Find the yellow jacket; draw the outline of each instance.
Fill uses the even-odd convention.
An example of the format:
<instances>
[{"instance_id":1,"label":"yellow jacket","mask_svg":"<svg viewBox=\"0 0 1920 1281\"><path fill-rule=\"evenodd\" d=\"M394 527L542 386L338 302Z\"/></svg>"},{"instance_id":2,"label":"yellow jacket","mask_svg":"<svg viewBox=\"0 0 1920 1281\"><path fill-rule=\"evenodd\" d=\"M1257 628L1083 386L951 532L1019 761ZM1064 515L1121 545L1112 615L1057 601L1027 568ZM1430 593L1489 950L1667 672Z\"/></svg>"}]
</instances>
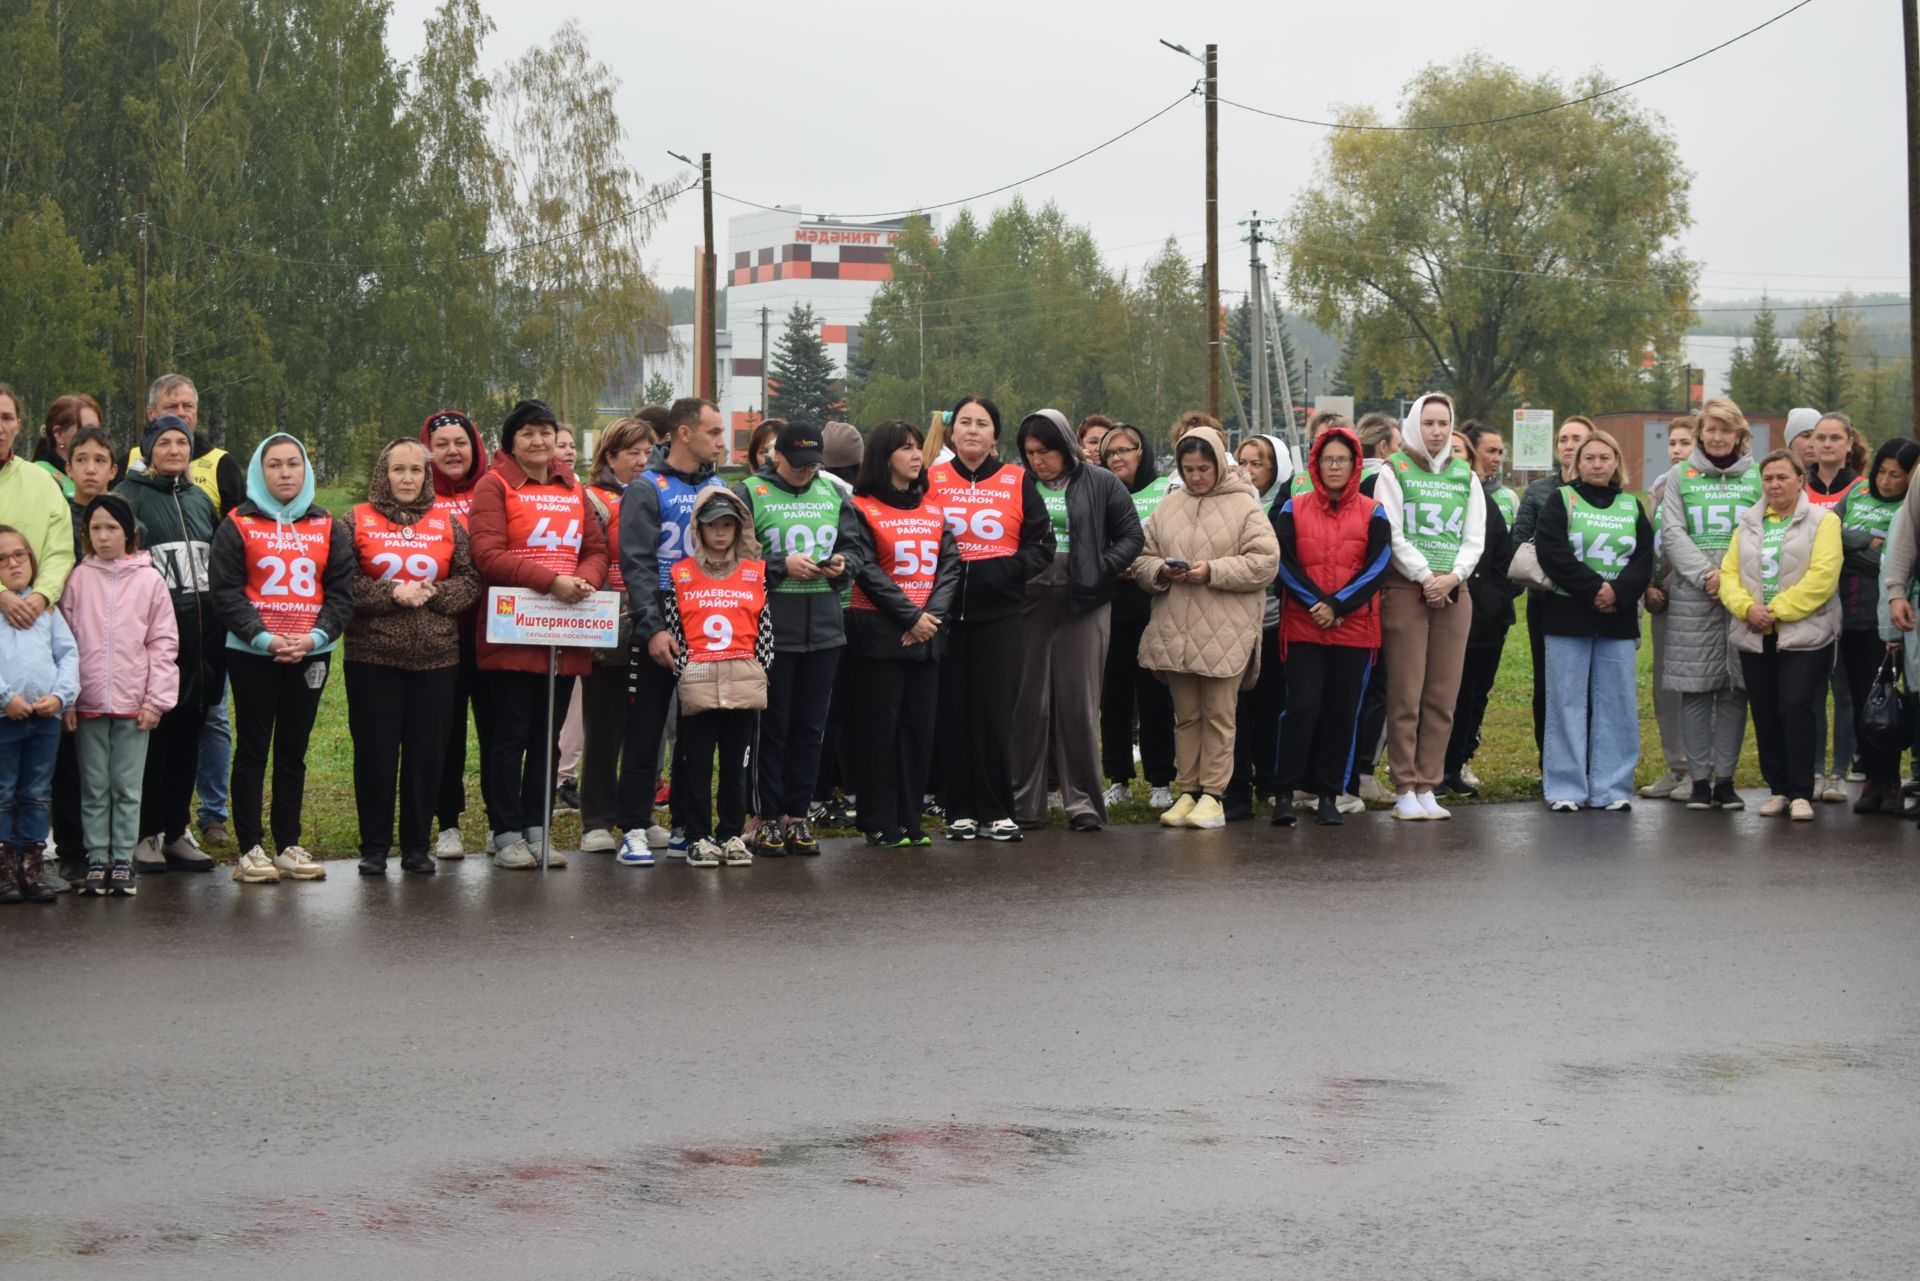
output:
<instances>
[{"instance_id":1,"label":"yellow jacket","mask_svg":"<svg viewBox=\"0 0 1920 1281\"><path fill-rule=\"evenodd\" d=\"M1795 514L1799 525L1813 524L1810 540L1801 530L1790 531L1789 540L1799 545L1783 548L1780 575L1786 584L1770 602L1783 649L1813 649L1834 639L1838 629L1837 591L1844 555L1839 520L1829 512L1811 508L1803 496ZM1732 616L1732 637L1737 648L1757 650L1761 633L1754 633L1745 622L1748 609L1760 601L1757 542L1764 514L1764 501L1739 521L1720 566L1720 600ZM1750 539L1757 549L1749 556L1742 553Z\"/></svg>"}]
</instances>

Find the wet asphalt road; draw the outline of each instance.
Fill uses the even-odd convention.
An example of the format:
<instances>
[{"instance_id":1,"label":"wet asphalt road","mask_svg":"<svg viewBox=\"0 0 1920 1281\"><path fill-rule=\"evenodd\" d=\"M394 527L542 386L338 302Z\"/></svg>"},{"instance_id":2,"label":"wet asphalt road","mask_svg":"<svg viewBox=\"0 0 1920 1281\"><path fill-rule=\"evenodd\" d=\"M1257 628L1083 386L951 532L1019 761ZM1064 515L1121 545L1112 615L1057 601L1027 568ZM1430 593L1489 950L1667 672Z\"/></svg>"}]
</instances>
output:
<instances>
[{"instance_id":1,"label":"wet asphalt road","mask_svg":"<svg viewBox=\"0 0 1920 1281\"><path fill-rule=\"evenodd\" d=\"M1646 803L1633 815L1549 816L1533 806L1465 810L1450 824L1395 825L1379 814L1335 832L1109 830L901 853L830 842L826 856L733 869L621 869L595 855L541 878L469 858L436 878L363 881L341 862L326 883L242 888L224 876L154 878L138 897L0 912L7 1120L0 1127L0 1277L838 1277L1907 1278L1919 1271L1920 833L1825 806L1811 827Z\"/></svg>"}]
</instances>

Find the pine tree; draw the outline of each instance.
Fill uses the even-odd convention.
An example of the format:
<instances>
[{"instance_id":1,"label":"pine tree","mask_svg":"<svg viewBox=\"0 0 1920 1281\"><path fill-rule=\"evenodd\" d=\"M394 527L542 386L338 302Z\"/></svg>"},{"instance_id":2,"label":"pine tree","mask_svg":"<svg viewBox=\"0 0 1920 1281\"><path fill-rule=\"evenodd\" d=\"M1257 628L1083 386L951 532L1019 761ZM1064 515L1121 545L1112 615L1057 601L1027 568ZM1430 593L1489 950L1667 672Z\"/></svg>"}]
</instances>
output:
<instances>
[{"instance_id":1,"label":"pine tree","mask_svg":"<svg viewBox=\"0 0 1920 1281\"><path fill-rule=\"evenodd\" d=\"M792 423L820 429L839 413L844 404L844 386L837 376L833 361L819 335L817 323L810 307L796 305L787 317L784 331L778 342L770 375L769 416L784 418Z\"/></svg>"},{"instance_id":2,"label":"pine tree","mask_svg":"<svg viewBox=\"0 0 1920 1281\"><path fill-rule=\"evenodd\" d=\"M656 370L646 381L642 403L652 405L666 405L674 398L672 384L664 375Z\"/></svg>"},{"instance_id":3,"label":"pine tree","mask_svg":"<svg viewBox=\"0 0 1920 1281\"><path fill-rule=\"evenodd\" d=\"M1799 332L1804 351L1800 369L1802 391L1812 406L1824 411L1841 406L1846 402L1852 382L1852 367L1859 320L1849 307L1837 308L1830 306L1822 312L1809 313L1800 323Z\"/></svg>"},{"instance_id":4,"label":"pine tree","mask_svg":"<svg viewBox=\"0 0 1920 1281\"><path fill-rule=\"evenodd\" d=\"M1728 382L1728 394L1748 413L1780 413L1790 408L1795 397L1796 371L1783 352L1777 333L1777 321L1770 306L1764 298L1751 330L1751 347L1736 347L1732 358Z\"/></svg>"}]
</instances>

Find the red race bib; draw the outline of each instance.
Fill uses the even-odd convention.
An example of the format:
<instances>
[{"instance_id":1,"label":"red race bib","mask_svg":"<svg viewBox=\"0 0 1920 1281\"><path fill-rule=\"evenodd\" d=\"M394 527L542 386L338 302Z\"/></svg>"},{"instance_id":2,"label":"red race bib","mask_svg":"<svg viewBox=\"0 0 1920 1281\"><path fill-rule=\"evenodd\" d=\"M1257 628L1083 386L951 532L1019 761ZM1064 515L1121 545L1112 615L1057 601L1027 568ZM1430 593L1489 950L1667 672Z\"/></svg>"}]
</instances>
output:
<instances>
[{"instance_id":1,"label":"red race bib","mask_svg":"<svg viewBox=\"0 0 1920 1281\"><path fill-rule=\"evenodd\" d=\"M449 575L454 552L454 516L436 505L411 526L394 523L367 502L353 508L354 544L361 570L367 577L383 581L423 583L441 582Z\"/></svg>"},{"instance_id":2,"label":"red race bib","mask_svg":"<svg viewBox=\"0 0 1920 1281\"><path fill-rule=\"evenodd\" d=\"M964 561L1012 556L1018 550L1024 514L1023 489L1024 470L1006 465L985 481L972 484L957 474L950 462L935 465L929 472L929 497L944 512L947 526L951 531Z\"/></svg>"},{"instance_id":3,"label":"red race bib","mask_svg":"<svg viewBox=\"0 0 1920 1281\"><path fill-rule=\"evenodd\" d=\"M285 525L264 516L235 514L231 517L243 538L247 568L246 595L268 632L276 636L297 637L313 631L325 597L320 579L329 558L333 521L330 515L315 511Z\"/></svg>"},{"instance_id":4,"label":"red race bib","mask_svg":"<svg viewBox=\"0 0 1920 1281\"><path fill-rule=\"evenodd\" d=\"M447 514L458 520L462 528L467 528L471 503L471 489L452 496L436 496L433 506L434 510Z\"/></svg>"},{"instance_id":5,"label":"red race bib","mask_svg":"<svg viewBox=\"0 0 1920 1281\"><path fill-rule=\"evenodd\" d=\"M873 534L876 563L886 570L914 606L925 606L936 579L943 521L942 510L924 496L918 508L904 510L886 505L871 497L858 497L851 500ZM852 609L872 611L877 608L855 580L849 605Z\"/></svg>"},{"instance_id":6,"label":"red race bib","mask_svg":"<svg viewBox=\"0 0 1920 1281\"><path fill-rule=\"evenodd\" d=\"M671 577L690 662L715 662L755 658L757 633L766 598L763 561L743 561L728 578L712 578L690 557L673 565Z\"/></svg>"},{"instance_id":7,"label":"red race bib","mask_svg":"<svg viewBox=\"0 0 1920 1281\"><path fill-rule=\"evenodd\" d=\"M582 540L582 524L588 515L579 486L539 485L530 482L516 489L508 485L505 490L507 552L517 557L530 560L555 573L571 575L577 571Z\"/></svg>"}]
</instances>

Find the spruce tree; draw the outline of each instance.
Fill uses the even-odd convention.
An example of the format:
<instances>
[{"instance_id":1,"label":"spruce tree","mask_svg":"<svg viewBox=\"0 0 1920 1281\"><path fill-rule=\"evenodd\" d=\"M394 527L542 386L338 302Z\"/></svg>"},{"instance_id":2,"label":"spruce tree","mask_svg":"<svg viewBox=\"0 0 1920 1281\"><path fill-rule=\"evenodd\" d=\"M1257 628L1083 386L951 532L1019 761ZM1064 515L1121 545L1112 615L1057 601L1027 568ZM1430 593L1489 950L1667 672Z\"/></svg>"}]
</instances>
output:
<instances>
[{"instance_id":1,"label":"spruce tree","mask_svg":"<svg viewBox=\"0 0 1920 1281\"><path fill-rule=\"evenodd\" d=\"M1780 413L1790 408L1794 399L1796 371L1784 354L1778 337L1776 318L1765 298L1754 322L1751 334L1751 347L1736 347L1731 361L1727 394L1748 413Z\"/></svg>"},{"instance_id":2,"label":"spruce tree","mask_svg":"<svg viewBox=\"0 0 1920 1281\"><path fill-rule=\"evenodd\" d=\"M844 386L836 375L833 361L819 335L811 307L796 305L790 312L777 345L769 378L770 385L768 415L783 418L793 423L819 429L840 412L844 401Z\"/></svg>"}]
</instances>

